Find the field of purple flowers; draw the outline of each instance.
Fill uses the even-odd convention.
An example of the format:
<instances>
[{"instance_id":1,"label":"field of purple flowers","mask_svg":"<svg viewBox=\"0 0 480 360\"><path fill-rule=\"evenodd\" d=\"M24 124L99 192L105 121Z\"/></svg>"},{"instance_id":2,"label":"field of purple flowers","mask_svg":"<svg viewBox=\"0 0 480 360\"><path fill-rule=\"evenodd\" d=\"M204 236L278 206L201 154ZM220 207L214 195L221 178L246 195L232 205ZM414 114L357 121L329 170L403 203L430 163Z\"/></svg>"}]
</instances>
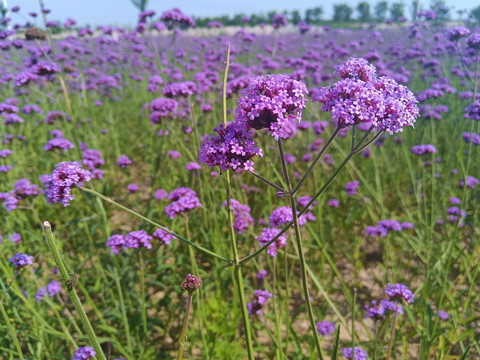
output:
<instances>
[{"instance_id":1,"label":"field of purple flowers","mask_svg":"<svg viewBox=\"0 0 480 360\"><path fill-rule=\"evenodd\" d=\"M95 32L85 27L57 39L37 29L0 32L0 138L0 216L0 359L467 359L480 359L479 271L480 267L479 217L480 103L478 96L480 29L471 24L446 29L426 22L359 29L314 28L302 23L296 32L279 31L286 23L280 14L274 18L273 31L241 29L232 35L217 25L205 36L181 31L195 22L177 8L160 16L144 11L135 30L101 27Z\"/></svg>"}]
</instances>

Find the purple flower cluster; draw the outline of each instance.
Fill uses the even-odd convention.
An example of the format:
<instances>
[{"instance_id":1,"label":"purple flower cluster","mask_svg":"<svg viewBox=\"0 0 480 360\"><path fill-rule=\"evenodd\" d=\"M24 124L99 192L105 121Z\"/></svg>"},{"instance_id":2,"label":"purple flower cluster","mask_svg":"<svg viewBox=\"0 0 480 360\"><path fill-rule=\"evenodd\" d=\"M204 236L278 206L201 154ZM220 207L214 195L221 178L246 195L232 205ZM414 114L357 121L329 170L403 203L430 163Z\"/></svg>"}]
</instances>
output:
<instances>
[{"instance_id":1,"label":"purple flower cluster","mask_svg":"<svg viewBox=\"0 0 480 360\"><path fill-rule=\"evenodd\" d=\"M43 300L44 296L54 297L61 289L61 285L58 281L54 280L53 280L45 287L43 287L38 290L35 296L35 297L38 303L39 302Z\"/></svg>"},{"instance_id":2,"label":"purple flower cluster","mask_svg":"<svg viewBox=\"0 0 480 360\"><path fill-rule=\"evenodd\" d=\"M345 186L345 192L346 192L348 196L352 196L356 194L357 193L357 189L360 183L358 180L354 180L356 181L347 182Z\"/></svg>"},{"instance_id":3,"label":"purple flower cluster","mask_svg":"<svg viewBox=\"0 0 480 360\"><path fill-rule=\"evenodd\" d=\"M150 108L151 114L148 116L152 124L160 123L162 119L167 118L176 118L176 112L178 107L178 103L176 100L167 98L158 98L153 100L150 104Z\"/></svg>"},{"instance_id":4,"label":"purple flower cluster","mask_svg":"<svg viewBox=\"0 0 480 360\"><path fill-rule=\"evenodd\" d=\"M33 256L28 256L30 255L20 253L16 253L16 254L8 260L11 262L18 270L18 268L22 268L28 265L32 265L33 263Z\"/></svg>"},{"instance_id":5,"label":"purple flower cluster","mask_svg":"<svg viewBox=\"0 0 480 360\"><path fill-rule=\"evenodd\" d=\"M302 110L305 106L305 96L308 92L305 84L281 74L275 75L260 76L253 78L248 86L242 93L237 110L237 119L245 121L248 126L257 130L264 129L268 129L276 141L280 138L288 138L291 121L295 120L300 121L302 116Z\"/></svg>"},{"instance_id":6,"label":"purple flower cluster","mask_svg":"<svg viewBox=\"0 0 480 360\"><path fill-rule=\"evenodd\" d=\"M281 14L275 14L272 19L272 24L274 28L274 29L278 29L287 25L288 21L285 15Z\"/></svg>"},{"instance_id":7,"label":"purple flower cluster","mask_svg":"<svg viewBox=\"0 0 480 360\"><path fill-rule=\"evenodd\" d=\"M386 299L382 299L380 302L376 301L372 301L371 306L366 305L365 308L366 313L364 318L371 318L379 320L385 318L385 314L387 310L393 312L393 313L397 312L399 314L403 314L403 309L402 305L394 301Z\"/></svg>"},{"instance_id":8,"label":"purple flower cluster","mask_svg":"<svg viewBox=\"0 0 480 360\"><path fill-rule=\"evenodd\" d=\"M462 38L463 38L469 35L470 34L470 30L467 28L463 26L456 26L456 27L449 31L447 36L449 41L455 42Z\"/></svg>"},{"instance_id":9,"label":"purple flower cluster","mask_svg":"<svg viewBox=\"0 0 480 360\"><path fill-rule=\"evenodd\" d=\"M366 60L353 58L338 66L336 72L342 79L332 86L319 89L312 99L323 103L322 111L330 111L332 118L338 127L344 127L362 124L366 126L373 125L379 130L387 132L391 134L403 131L403 127L413 125L419 115L419 111L416 100L412 92L406 87L399 84L389 77L376 78L374 68Z\"/></svg>"},{"instance_id":10,"label":"purple flower cluster","mask_svg":"<svg viewBox=\"0 0 480 360\"><path fill-rule=\"evenodd\" d=\"M287 206L283 206L272 211L272 212L269 218L269 222L271 227L277 228L289 222L293 221L293 216L291 208ZM298 219L299 225L306 225L307 217L302 215Z\"/></svg>"},{"instance_id":11,"label":"purple flower cluster","mask_svg":"<svg viewBox=\"0 0 480 360\"><path fill-rule=\"evenodd\" d=\"M0 199L2 199L7 210L9 212L17 208L19 202L23 199L29 197L34 197L40 194L41 190L38 185L29 183L31 182L27 179L19 179L14 185L14 189L7 193L0 193Z\"/></svg>"},{"instance_id":12,"label":"purple flower cluster","mask_svg":"<svg viewBox=\"0 0 480 360\"><path fill-rule=\"evenodd\" d=\"M234 215L233 226L235 231L240 234L246 229L254 224L254 220L250 214L251 209L248 205L242 204L238 201L234 199L231 199L231 207L233 211ZM224 207L228 206L226 200L222 205Z\"/></svg>"},{"instance_id":13,"label":"purple flower cluster","mask_svg":"<svg viewBox=\"0 0 480 360\"><path fill-rule=\"evenodd\" d=\"M461 187L465 187L466 186L471 188L474 189L477 183L478 184L480 181L476 178L472 176L468 175L467 174L466 181L464 180L466 179L461 179L460 181L460 185Z\"/></svg>"},{"instance_id":14,"label":"purple flower cluster","mask_svg":"<svg viewBox=\"0 0 480 360\"><path fill-rule=\"evenodd\" d=\"M178 215L189 211L195 208L203 207L197 196L196 192L189 188L182 187L172 191L167 198L173 202L165 207L165 211L166 215L173 219Z\"/></svg>"},{"instance_id":15,"label":"purple flower cluster","mask_svg":"<svg viewBox=\"0 0 480 360\"><path fill-rule=\"evenodd\" d=\"M394 284L392 285L388 282L385 292L389 298L395 301L404 301L408 304L409 303L413 303L415 295L412 292L406 285L399 283Z\"/></svg>"},{"instance_id":16,"label":"purple flower cluster","mask_svg":"<svg viewBox=\"0 0 480 360\"><path fill-rule=\"evenodd\" d=\"M254 161L251 159L255 156L263 157L262 149L258 148L248 131L244 123L236 121L227 124L226 127L223 123L213 130L219 135L212 134L203 140L199 156L199 160L210 167L219 166L222 171L230 169L237 172L246 171L253 171Z\"/></svg>"},{"instance_id":17,"label":"purple flower cluster","mask_svg":"<svg viewBox=\"0 0 480 360\"><path fill-rule=\"evenodd\" d=\"M166 245L170 245L171 239L172 241L175 237L169 233L159 228L160 229L156 229L154 233L151 235L155 238L159 239ZM168 227L164 227L168 230L170 229Z\"/></svg>"},{"instance_id":18,"label":"purple flower cluster","mask_svg":"<svg viewBox=\"0 0 480 360\"><path fill-rule=\"evenodd\" d=\"M421 145L416 145L411 148L411 152L416 155L420 155L431 154L437 153L437 150L434 145L430 144L423 144Z\"/></svg>"},{"instance_id":19,"label":"purple flower cluster","mask_svg":"<svg viewBox=\"0 0 480 360\"><path fill-rule=\"evenodd\" d=\"M86 360L93 359L96 355L96 353L93 348L88 346L83 346L85 347L81 347L75 351L73 356L70 360Z\"/></svg>"},{"instance_id":20,"label":"purple flower cluster","mask_svg":"<svg viewBox=\"0 0 480 360\"><path fill-rule=\"evenodd\" d=\"M112 235L107 241L105 246L110 247L115 255L119 254L121 250L125 250L129 248L138 248L143 247L149 249L153 248L150 242L154 239L147 232L142 230L130 232L126 235L116 234Z\"/></svg>"},{"instance_id":21,"label":"purple flower cluster","mask_svg":"<svg viewBox=\"0 0 480 360\"><path fill-rule=\"evenodd\" d=\"M341 351L342 356L343 356L347 359L353 359L353 357L357 360L367 360L368 358L367 352L363 349L359 347L355 346L352 350L352 348L343 348Z\"/></svg>"},{"instance_id":22,"label":"purple flower cluster","mask_svg":"<svg viewBox=\"0 0 480 360\"><path fill-rule=\"evenodd\" d=\"M261 235L256 238L262 246L266 245L270 241L282 230L275 228L263 228ZM270 256L275 257L277 254L278 249L284 248L287 244L286 234L284 233L276 239L273 243L269 245L267 252Z\"/></svg>"},{"instance_id":23,"label":"purple flower cluster","mask_svg":"<svg viewBox=\"0 0 480 360\"><path fill-rule=\"evenodd\" d=\"M69 206L74 197L71 193L71 190L76 187L83 185L83 182L91 180L92 176L89 170L82 169L81 165L77 162L61 162L56 165L52 174L48 175L43 183L44 183L44 192L48 203L61 203L65 206Z\"/></svg>"},{"instance_id":24,"label":"purple flower cluster","mask_svg":"<svg viewBox=\"0 0 480 360\"><path fill-rule=\"evenodd\" d=\"M165 86L162 92L164 96L168 98L179 97L187 97L196 93L197 91L197 87L195 83L191 81L184 81L186 82L173 83L165 85Z\"/></svg>"},{"instance_id":25,"label":"purple flower cluster","mask_svg":"<svg viewBox=\"0 0 480 360\"><path fill-rule=\"evenodd\" d=\"M202 281L198 278L195 276L191 274L189 274L186 278L182 285L183 290L188 291L189 295L190 296L191 296L200 288Z\"/></svg>"},{"instance_id":26,"label":"purple flower cluster","mask_svg":"<svg viewBox=\"0 0 480 360\"><path fill-rule=\"evenodd\" d=\"M57 149L65 152L74 147L73 143L66 139L62 137L55 137L51 139L44 145L43 150L48 151L52 151Z\"/></svg>"},{"instance_id":27,"label":"purple flower cluster","mask_svg":"<svg viewBox=\"0 0 480 360\"><path fill-rule=\"evenodd\" d=\"M317 332L323 336L325 337L335 332L335 324L331 322L324 320L320 322L317 322L316 324Z\"/></svg>"},{"instance_id":28,"label":"purple flower cluster","mask_svg":"<svg viewBox=\"0 0 480 360\"><path fill-rule=\"evenodd\" d=\"M129 165L133 163L132 162L126 155L121 155L117 160L117 165L121 167L122 168L124 168Z\"/></svg>"},{"instance_id":29,"label":"purple flower cluster","mask_svg":"<svg viewBox=\"0 0 480 360\"><path fill-rule=\"evenodd\" d=\"M168 28L168 29L173 30L176 26L191 27L195 27L195 22L190 16L183 14L181 10L177 8L172 9L164 12L161 17L161 20L163 20Z\"/></svg>"},{"instance_id":30,"label":"purple flower cluster","mask_svg":"<svg viewBox=\"0 0 480 360\"><path fill-rule=\"evenodd\" d=\"M467 143L471 143L470 142L474 145L479 146L480 144L480 135L476 133L464 132L462 135L463 140Z\"/></svg>"},{"instance_id":31,"label":"purple flower cluster","mask_svg":"<svg viewBox=\"0 0 480 360\"><path fill-rule=\"evenodd\" d=\"M377 226L368 226L365 231L366 235L374 237L379 235L382 237L386 237L390 231L401 231L407 229L413 229L414 225L408 222L399 223L399 221L391 219L382 220L377 223Z\"/></svg>"},{"instance_id":32,"label":"purple flower cluster","mask_svg":"<svg viewBox=\"0 0 480 360\"><path fill-rule=\"evenodd\" d=\"M263 315L262 310L263 307L269 298L271 298L274 296L267 290L255 290L254 292L256 299L255 299L251 302L247 303L248 314L256 314L259 319L261 319Z\"/></svg>"},{"instance_id":33,"label":"purple flower cluster","mask_svg":"<svg viewBox=\"0 0 480 360\"><path fill-rule=\"evenodd\" d=\"M464 117L468 119L480 121L480 100L477 100L471 104L464 109Z\"/></svg>"}]
</instances>

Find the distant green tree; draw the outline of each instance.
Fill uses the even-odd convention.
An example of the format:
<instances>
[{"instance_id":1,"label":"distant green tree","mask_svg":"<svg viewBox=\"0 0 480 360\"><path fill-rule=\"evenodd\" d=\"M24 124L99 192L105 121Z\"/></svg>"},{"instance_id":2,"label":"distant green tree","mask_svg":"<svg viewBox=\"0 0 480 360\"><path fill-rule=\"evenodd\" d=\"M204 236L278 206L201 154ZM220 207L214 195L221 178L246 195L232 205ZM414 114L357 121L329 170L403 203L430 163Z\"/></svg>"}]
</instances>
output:
<instances>
[{"instance_id":1,"label":"distant green tree","mask_svg":"<svg viewBox=\"0 0 480 360\"><path fill-rule=\"evenodd\" d=\"M321 7L314 7L316 8L311 8L306 10L304 19L307 23L311 24L315 24L319 22L320 21L323 14L323 8Z\"/></svg>"},{"instance_id":2,"label":"distant green tree","mask_svg":"<svg viewBox=\"0 0 480 360\"><path fill-rule=\"evenodd\" d=\"M363 22L366 22L370 20L371 18L370 8L370 4L367 2L359 2L356 9L358 14L358 19Z\"/></svg>"},{"instance_id":3,"label":"distant green tree","mask_svg":"<svg viewBox=\"0 0 480 360\"><path fill-rule=\"evenodd\" d=\"M381 1L376 4L374 8L375 16L375 18L379 21L384 21L386 18L388 10L388 2L386 1Z\"/></svg>"},{"instance_id":4,"label":"distant green tree","mask_svg":"<svg viewBox=\"0 0 480 360\"><path fill-rule=\"evenodd\" d=\"M410 6L411 16L412 21L415 22L416 22L417 18L417 14L419 10L419 0L412 0L412 2Z\"/></svg>"},{"instance_id":5,"label":"distant green tree","mask_svg":"<svg viewBox=\"0 0 480 360\"><path fill-rule=\"evenodd\" d=\"M135 7L139 9L140 12L145 11L148 4L148 0L130 0Z\"/></svg>"},{"instance_id":6,"label":"distant green tree","mask_svg":"<svg viewBox=\"0 0 480 360\"><path fill-rule=\"evenodd\" d=\"M353 10L348 4L345 3L343 4L334 5L334 8L333 21L338 22L345 22L350 21Z\"/></svg>"},{"instance_id":7,"label":"distant green tree","mask_svg":"<svg viewBox=\"0 0 480 360\"><path fill-rule=\"evenodd\" d=\"M270 23L271 24L273 20L274 15L278 12L274 11L270 11L267 13L267 17L268 23Z\"/></svg>"},{"instance_id":8,"label":"distant green tree","mask_svg":"<svg viewBox=\"0 0 480 360\"><path fill-rule=\"evenodd\" d=\"M404 4L401 2L393 2L390 9L390 14L393 21L397 21L402 17L404 17Z\"/></svg>"},{"instance_id":9,"label":"distant green tree","mask_svg":"<svg viewBox=\"0 0 480 360\"><path fill-rule=\"evenodd\" d=\"M436 12L436 22L442 22L446 21L450 19L450 8L445 4L447 3L443 0L433 0L430 7Z\"/></svg>"},{"instance_id":10,"label":"distant green tree","mask_svg":"<svg viewBox=\"0 0 480 360\"><path fill-rule=\"evenodd\" d=\"M302 19L300 12L297 10L292 10L290 13L290 20L293 24L297 25Z\"/></svg>"},{"instance_id":11,"label":"distant green tree","mask_svg":"<svg viewBox=\"0 0 480 360\"><path fill-rule=\"evenodd\" d=\"M472 20L480 24L480 6L478 6L470 10L469 16Z\"/></svg>"}]
</instances>

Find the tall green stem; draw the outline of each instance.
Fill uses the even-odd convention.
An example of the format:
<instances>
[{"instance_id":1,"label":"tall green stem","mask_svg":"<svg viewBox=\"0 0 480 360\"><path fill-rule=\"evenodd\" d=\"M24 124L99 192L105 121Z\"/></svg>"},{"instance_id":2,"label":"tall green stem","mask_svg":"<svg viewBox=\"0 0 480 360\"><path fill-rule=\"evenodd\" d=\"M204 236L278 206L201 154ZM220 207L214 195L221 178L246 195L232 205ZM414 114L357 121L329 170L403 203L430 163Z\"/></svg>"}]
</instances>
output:
<instances>
[{"instance_id":1,"label":"tall green stem","mask_svg":"<svg viewBox=\"0 0 480 360\"><path fill-rule=\"evenodd\" d=\"M189 295L185 315L184 321L183 323L181 336L179 342L179 348L177 356L177 360L182 360L183 358L184 346L186 342L186 333L190 314L192 305L192 301L193 295Z\"/></svg>"},{"instance_id":2,"label":"tall green stem","mask_svg":"<svg viewBox=\"0 0 480 360\"><path fill-rule=\"evenodd\" d=\"M45 237L49 248L51 252L61 276L66 285L67 291L78 313L89 338L91 344L95 351L98 358L102 360L106 360L105 356L92 327L83 308L75 289L75 283L76 279L71 276L67 271L54 239L50 223L46 220L43 225Z\"/></svg>"},{"instance_id":3,"label":"tall green stem","mask_svg":"<svg viewBox=\"0 0 480 360\"><path fill-rule=\"evenodd\" d=\"M24 359L24 356L20 346L20 344L14 328L11 323L9 318L5 310L2 302L0 300L0 312L1 312L8 329L8 330L17 350L17 352L21 359Z\"/></svg>"},{"instance_id":4,"label":"tall green stem","mask_svg":"<svg viewBox=\"0 0 480 360\"><path fill-rule=\"evenodd\" d=\"M307 273L302 240L298 219L296 204L296 199L295 195L290 195L290 201L294 227L295 231L295 235L301 268L302 283L305 301L307 305L307 311L310 323L311 330L312 330L316 348L320 359L323 360L323 356L320 344L320 342L314 319L313 310L309 295ZM284 153L283 144L281 138L278 141L278 146L280 154L283 172L283 175L287 184L290 194L292 194L291 184L287 169Z\"/></svg>"},{"instance_id":5,"label":"tall green stem","mask_svg":"<svg viewBox=\"0 0 480 360\"><path fill-rule=\"evenodd\" d=\"M231 205L231 183L229 170L226 173L226 186L227 208L227 213L230 239L234 260L234 275L238 293L240 298L242 317L245 330L245 336L247 345L248 359L253 360L254 358L253 347L251 337L251 331L249 319L245 294L244 290L242 273L239 264L238 248L237 247L235 233L233 225L233 219ZM230 45L228 45L223 87L223 121L226 126L227 122L227 115L226 92L227 77L228 73L230 54Z\"/></svg>"}]
</instances>

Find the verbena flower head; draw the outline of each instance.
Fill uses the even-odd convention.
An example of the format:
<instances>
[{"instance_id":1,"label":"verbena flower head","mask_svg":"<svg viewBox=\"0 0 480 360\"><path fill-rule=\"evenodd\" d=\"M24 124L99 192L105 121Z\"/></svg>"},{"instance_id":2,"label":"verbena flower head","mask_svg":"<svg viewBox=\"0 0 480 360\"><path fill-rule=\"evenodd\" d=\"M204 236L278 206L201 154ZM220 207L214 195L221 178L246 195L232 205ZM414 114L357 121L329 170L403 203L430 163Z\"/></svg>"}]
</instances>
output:
<instances>
[{"instance_id":1,"label":"verbena flower head","mask_svg":"<svg viewBox=\"0 0 480 360\"><path fill-rule=\"evenodd\" d=\"M423 144L421 145L416 145L411 148L411 152L414 154L418 155L422 155L430 153L431 154L437 153L437 150L434 145L430 144Z\"/></svg>"},{"instance_id":2,"label":"verbena flower head","mask_svg":"<svg viewBox=\"0 0 480 360\"><path fill-rule=\"evenodd\" d=\"M464 117L468 119L480 121L480 100L477 100L471 104L464 109Z\"/></svg>"},{"instance_id":3,"label":"verbena flower head","mask_svg":"<svg viewBox=\"0 0 480 360\"><path fill-rule=\"evenodd\" d=\"M352 196L356 194L357 193L357 189L360 183L358 180L353 180L355 181L348 182L346 183L345 188L345 192L346 192L348 196Z\"/></svg>"},{"instance_id":4,"label":"verbena flower head","mask_svg":"<svg viewBox=\"0 0 480 360\"><path fill-rule=\"evenodd\" d=\"M198 278L195 276L191 274L189 274L186 278L182 285L182 288L187 291L188 291L189 296L191 296L200 288L202 281Z\"/></svg>"},{"instance_id":5,"label":"verbena flower head","mask_svg":"<svg viewBox=\"0 0 480 360\"><path fill-rule=\"evenodd\" d=\"M281 14L275 14L272 19L272 24L275 29L278 29L287 25L288 21L285 15Z\"/></svg>"},{"instance_id":6,"label":"verbena flower head","mask_svg":"<svg viewBox=\"0 0 480 360\"><path fill-rule=\"evenodd\" d=\"M165 245L169 245L170 243L175 237L169 233L161 229L156 229L152 236L161 240ZM168 226L167 228L166 226L165 228L169 230Z\"/></svg>"},{"instance_id":7,"label":"verbena flower head","mask_svg":"<svg viewBox=\"0 0 480 360\"><path fill-rule=\"evenodd\" d=\"M263 315L262 310L263 307L269 298L271 298L274 296L267 290L256 290L254 291L256 298L251 302L247 303L247 306L248 314L256 314L259 319L261 319Z\"/></svg>"},{"instance_id":8,"label":"verbena flower head","mask_svg":"<svg viewBox=\"0 0 480 360\"><path fill-rule=\"evenodd\" d=\"M121 167L122 168L124 168L129 165L133 163L132 162L126 155L121 155L117 160L117 165Z\"/></svg>"},{"instance_id":9,"label":"verbena flower head","mask_svg":"<svg viewBox=\"0 0 480 360\"><path fill-rule=\"evenodd\" d=\"M470 30L467 28L463 26L458 26L449 31L448 36L448 40L453 42L457 41L462 38L467 36L470 34Z\"/></svg>"},{"instance_id":10,"label":"verbena flower head","mask_svg":"<svg viewBox=\"0 0 480 360\"><path fill-rule=\"evenodd\" d=\"M270 241L282 230L275 228L263 228L261 235L256 238L262 246L266 245ZM277 254L278 249L283 248L287 245L286 233L284 233L276 239L273 243L269 245L267 252L270 256L275 257Z\"/></svg>"},{"instance_id":11,"label":"verbena flower head","mask_svg":"<svg viewBox=\"0 0 480 360\"><path fill-rule=\"evenodd\" d=\"M85 347L81 347L75 351L75 352L71 360L86 360L93 359L96 355L96 353L92 347L86 346Z\"/></svg>"},{"instance_id":12,"label":"verbena flower head","mask_svg":"<svg viewBox=\"0 0 480 360\"><path fill-rule=\"evenodd\" d=\"M61 203L65 206L69 206L74 197L71 193L71 190L76 187L83 185L83 182L91 180L92 176L89 170L82 169L81 165L77 162L62 162L57 164L52 174L49 175L44 182L44 192L48 203Z\"/></svg>"},{"instance_id":13,"label":"verbena flower head","mask_svg":"<svg viewBox=\"0 0 480 360\"><path fill-rule=\"evenodd\" d=\"M389 77L376 78L374 68L362 59L351 58L338 67L336 72L343 78L332 86L319 89L313 97L313 100L323 103L322 111L330 111L333 120L337 126L344 128L350 126L362 124L366 126L372 125L378 130L385 131L391 134L403 131L403 127L413 125L419 115L419 111L416 100L412 92L404 86L399 84Z\"/></svg>"},{"instance_id":14,"label":"verbena flower head","mask_svg":"<svg viewBox=\"0 0 480 360\"><path fill-rule=\"evenodd\" d=\"M469 36L467 40L467 47L475 50L480 50L480 33L474 33Z\"/></svg>"},{"instance_id":15,"label":"verbena flower head","mask_svg":"<svg viewBox=\"0 0 480 360\"><path fill-rule=\"evenodd\" d=\"M352 359L354 353L354 356L355 360L364 360L368 359L368 357L367 352L363 349L359 347L355 346L354 349L350 348L344 348L341 350L341 354L347 359Z\"/></svg>"},{"instance_id":16,"label":"verbena flower head","mask_svg":"<svg viewBox=\"0 0 480 360\"><path fill-rule=\"evenodd\" d=\"M162 119L169 118L175 118L178 106L178 102L176 100L167 98L158 98L153 100L150 104L150 109L151 113L149 116L151 123L161 123Z\"/></svg>"},{"instance_id":17,"label":"verbena flower head","mask_svg":"<svg viewBox=\"0 0 480 360\"><path fill-rule=\"evenodd\" d=\"M172 220L178 215L189 211L195 208L202 207L202 205L196 195L196 192L189 188L182 187L172 191L169 195L168 198L174 202L165 207L165 212Z\"/></svg>"},{"instance_id":18,"label":"verbena flower head","mask_svg":"<svg viewBox=\"0 0 480 360\"><path fill-rule=\"evenodd\" d=\"M288 206L284 206L277 209L273 210L269 218L270 225L273 227L278 228L287 223L293 221L293 216L292 209ZM304 225L307 221L306 217L302 215L298 219L299 226L300 225Z\"/></svg>"},{"instance_id":19,"label":"verbena flower head","mask_svg":"<svg viewBox=\"0 0 480 360\"><path fill-rule=\"evenodd\" d=\"M323 336L325 337L335 332L335 327L334 323L324 320L320 322L317 322L316 324L317 332Z\"/></svg>"},{"instance_id":20,"label":"verbena flower head","mask_svg":"<svg viewBox=\"0 0 480 360\"><path fill-rule=\"evenodd\" d=\"M399 301L403 300L407 303L413 303L415 295L412 292L406 285L399 283L394 284L392 285L388 282L385 292L390 299Z\"/></svg>"},{"instance_id":21,"label":"verbena flower head","mask_svg":"<svg viewBox=\"0 0 480 360\"><path fill-rule=\"evenodd\" d=\"M195 26L195 22L190 16L186 15L178 8L173 8L172 10L166 11L162 14L161 18L165 23L170 30L178 26L193 27Z\"/></svg>"},{"instance_id":22,"label":"verbena flower head","mask_svg":"<svg viewBox=\"0 0 480 360\"><path fill-rule=\"evenodd\" d=\"M206 164L210 167L219 166L222 171L230 169L237 172L254 170L254 161L251 159L255 156L263 157L262 149L259 149L246 128L245 123L238 121L227 123L226 127L223 123L213 130L219 135L212 134L205 138L202 142L199 159L202 163Z\"/></svg>"},{"instance_id":23,"label":"verbena flower head","mask_svg":"<svg viewBox=\"0 0 480 360\"><path fill-rule=\"evenodd\" d=\"M233 226L235 231L240 234L246 229L254 224L254 221L250 213L251 210L249 206L242 204L238 201L234 199L231 199L231 208L234 213L234 217ZM223 208L227 206L227 200L222 204Z\"/></svg>"},{"instance_id":24,"label":"verbena flower head","mask_svg":"<svg viewBox=\"0 0 480 360\"><path fill-rule=\"evenodd\" d=\"M246 121L247 126L257 130L266 129L274 136L275 140L282 138L287 138L288 134L282 128L287 128L291 120L295 120L300 121L302 116L302 110L305 106L305 96L308 92L305 84L292 79L285 75L267 75L253 78L250 84L242 93L237 110L237 119Z\"/></svg>"},{"instance_id":25,"label":"verbena flower head","mask_svg":"<svg viewBox=\"0 0 480 360\"><path fill-rule=\"evenodd\" d=\"M8 260L11 262L18 270L18 268L22 268L28 265L32 265L33 263L33 256L28 256L30 255L20 253L16 253L16 254Z\"/></svg>"}]
</instances>

